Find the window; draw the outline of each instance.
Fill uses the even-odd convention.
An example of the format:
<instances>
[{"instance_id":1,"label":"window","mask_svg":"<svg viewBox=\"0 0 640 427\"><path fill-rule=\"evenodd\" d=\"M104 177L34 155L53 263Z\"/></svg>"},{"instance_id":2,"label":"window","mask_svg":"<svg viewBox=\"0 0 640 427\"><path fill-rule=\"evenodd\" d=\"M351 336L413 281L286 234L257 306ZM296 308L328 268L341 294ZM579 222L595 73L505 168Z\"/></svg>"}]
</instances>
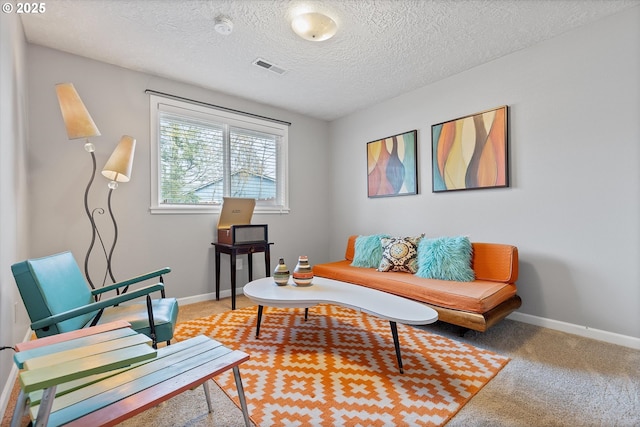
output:
<instances>
[{"instance_id":1,"label":"window","mask_svg":"<svg viewBox=\"0 0 640 427\"><path fill-rule=\"evenodd\" d=\"M287 156L288 124L216 109L208 106L150 95L151 123L152 189L151 212L160 213L218 212L224 196L256 198L256 212L279 212L288 211L287 178Z\"/></svg>"}]
</instances>

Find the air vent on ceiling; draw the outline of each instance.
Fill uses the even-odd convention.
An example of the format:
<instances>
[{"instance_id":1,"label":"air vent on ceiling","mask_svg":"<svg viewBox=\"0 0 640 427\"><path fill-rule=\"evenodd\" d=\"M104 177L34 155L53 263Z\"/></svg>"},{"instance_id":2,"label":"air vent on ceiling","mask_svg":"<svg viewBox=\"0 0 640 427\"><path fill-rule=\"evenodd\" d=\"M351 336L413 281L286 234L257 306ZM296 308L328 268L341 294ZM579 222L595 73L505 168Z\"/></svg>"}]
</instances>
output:
<instances>
[{"instance_id":1,"label":"air vent on ceiling","mask_svg":"<svg viewBox=\"0 0 640 427\"><path fill-rule=\"evenodd\" d=\"M271 63L263 59L259 58L252 63L255 65L259 67L275 73L280 75L284 74L288 71Z\"/></svg>"}]
</instances>

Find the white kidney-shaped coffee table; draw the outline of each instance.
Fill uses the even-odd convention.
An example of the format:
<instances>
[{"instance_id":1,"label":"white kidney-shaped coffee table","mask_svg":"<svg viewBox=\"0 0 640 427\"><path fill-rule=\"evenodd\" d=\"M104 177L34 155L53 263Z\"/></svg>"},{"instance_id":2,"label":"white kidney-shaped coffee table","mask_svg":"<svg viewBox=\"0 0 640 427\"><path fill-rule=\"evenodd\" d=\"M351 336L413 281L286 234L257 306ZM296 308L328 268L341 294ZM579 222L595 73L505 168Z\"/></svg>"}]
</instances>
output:
<instances>
[{"instance_id":1,"label":"white kidney-shaped coffee table","mask_svg":"<svg viewBox=\"0 0 640 427\"><path fill-rule=\"evenodd\" d=\"M431 308L418 302L367 287L315 276L311 286L296 286L290 277L287 286L278 286L272 277L266 277L250 282L244 286L243 292L249 299L258 304L258 312L256 328L256 338L259 337L260 325L264 306L283 308L305 308L305 320L308 314L308 308L323 303L334 304L358 310L363 312L389 321L394 342L399 370L403 374L403 368L397 329L397 323L416 325L429 324L435 322L438 318L437 312Z\"/></svg>"}]
</instances>

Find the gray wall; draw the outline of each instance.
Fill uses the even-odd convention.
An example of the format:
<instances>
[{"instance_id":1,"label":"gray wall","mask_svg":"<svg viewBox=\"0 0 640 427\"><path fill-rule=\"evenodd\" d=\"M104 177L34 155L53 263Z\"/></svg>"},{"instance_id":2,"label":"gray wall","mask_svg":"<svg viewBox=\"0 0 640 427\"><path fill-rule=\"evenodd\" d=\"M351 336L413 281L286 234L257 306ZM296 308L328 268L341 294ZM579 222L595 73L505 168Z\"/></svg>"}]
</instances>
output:
<instances>
[{"instance_id":1,"label":"gray wall","mask_svg":"<svg viewBox=\"0 0 640 427\"><path fill-rule=\"evenodd\" d=\"M41 256L64 250L71 250L82 267L90 238L90 225L83 208L83 194L91 172L91 156L84 151L82 140L68 141L54 90L55 83L72 81L103 135L93 139L99 172L123 134L136 137L137 142L131 182L120 185L113 195L112 202L119 229L118 243L114 253L113 268L116 279L120 280L164 266L171 266L173 270L167 278L167 295L178 297L202 296L214 291L214 267L212 246L217 218L215 214L150 214L149 97L143 91L150 89L292 122L289 138L290 214L254 214L253 223L269 223L269 237L275 244L272 249L273 267L281 255L294 266L298 255L308 255L312 262L327 261L328 243L326 207L329 193L326 186L316 184L327 172L328 126L326 122L226 95L128 70L31 44L28 53L30 118L29 162L31 217L31 256ZM90 194L90 207L106 207L108 181L98 173ZM102 234L110 248L112 229L109 215L96 216ZM102 263L99 250L93 252L91 268L93 280L101 283ZM222 288L228 296L230 287L228 257L222 255ZM254 256L254 275L261 277L265 272L261 256ZM247 274L246 266L237 280L240 287Z\"/></svg>"},{"instance_id":2,"label":"gray wall","mask_svg":"<svg viewBox=\"0 0 640 427\"><path fill-rule=\"evenodd\" d=\"M331 123L332 155L330 161L332 200L331 258L342 257L347 235L380 232L411 235L425 232L427 236L468 235L472 240L515 244L520 250L519 292L523 300L520 318L551 319L557 326L564 323L640 338L639 210L640 110L640 8L636 8L380 104ZM433 194L431 190L431 125L505 104L510 107L511 188ZM393 198L367 199L365 142L418 128L420 195Z\"/></svg>"},{"instance_id":3,"label":"gray wall","mask_svg":"<svg viewBox=\"0 0 640 427\"><path fill-rule=\"evenodd\" d=\"M26 145L28 132L26 62L26 51L27 47L18 15L2 13L0 17L0 253L0 346L11 346L15 343L23 341L28 328L28 321L10 270L11 264L27 255L26 245L28 240L27 223L28 212L27 205ZM5 386L13 368L13 355L11 349L0 352L0 415L6 403L11 388Z\"/></svg>"}]
</instances>

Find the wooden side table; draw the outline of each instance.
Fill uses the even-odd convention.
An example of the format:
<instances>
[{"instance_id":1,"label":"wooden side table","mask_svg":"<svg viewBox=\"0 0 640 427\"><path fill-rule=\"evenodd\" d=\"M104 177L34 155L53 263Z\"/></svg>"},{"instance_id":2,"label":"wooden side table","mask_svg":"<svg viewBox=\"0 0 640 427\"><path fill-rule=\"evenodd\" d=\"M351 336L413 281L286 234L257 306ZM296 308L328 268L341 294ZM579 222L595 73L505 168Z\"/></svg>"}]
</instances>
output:
<instances>
[{"instance_id":1,"label":"wooden side table","mask_svg":"<svg viewBox=\"0 0 640 427\"><path fill-rule=\"evenodd\" d=\"M236 255L248 255L248 271L249 281L253 281L253 274L252 255L255 253L264 253L265 267L265 273L268 278L271 272L270 261L270 247L274 243L264 242L259 242L233 245L213 242L215 249L216 277L216 300L219 300L220 288L220 254L224 253L230 256L231 293L232 297L232 310L235 310L236 304Z\"/></svg>"}]
</instances>

